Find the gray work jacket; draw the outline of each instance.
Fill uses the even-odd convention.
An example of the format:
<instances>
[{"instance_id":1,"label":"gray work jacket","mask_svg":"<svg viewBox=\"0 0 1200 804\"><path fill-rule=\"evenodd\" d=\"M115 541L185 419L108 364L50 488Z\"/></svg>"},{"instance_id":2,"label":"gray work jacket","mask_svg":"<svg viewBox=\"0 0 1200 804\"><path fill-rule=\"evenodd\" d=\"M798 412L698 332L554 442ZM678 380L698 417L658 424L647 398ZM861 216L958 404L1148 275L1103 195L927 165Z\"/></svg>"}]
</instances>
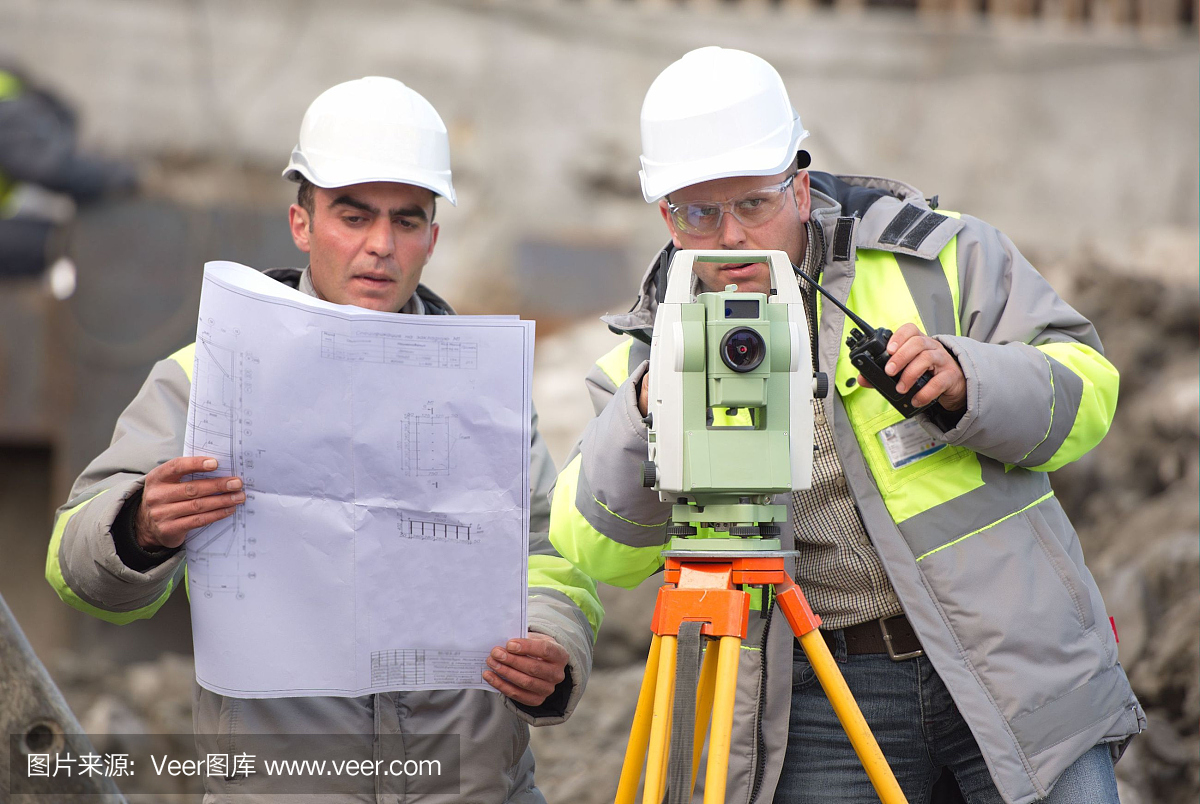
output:
<instances>
[{"instance_id":1,"label":"gray work jacket","mask_svg":"<svg viewBox=\"0 0 1200 804\"><path fill-rule=\"evenodd\" d=\"M601 612L593 583L552 550L547 537L549 509L547 497L555 468L538 430L534 412L531 449L530 578L528 617L530 630L551 636L569 653L568 676L540 708L522 707L499 693L480 690L444 690L383 693L355 698L319 697L244 699L226 697L194 685L194 725L200 758L209 753L234 755L243 749L238 737L249 735L375 735L357 759L390 761L397 741L385 739L396 735L457 734L460 740L461 767L458 801L539 804L545 801L534 783L534 761L529 746L529 726L562 723L576 707L590 672L594 634ZM176 358L158 361L135 399L119 418L111 446L89 465L74 485L69 501L58 511L47 563L47 577L63 600L86 612L118 624L151 615L184 578L183 550L153 566L131 569L118 554L120 523L140 494L147 471L182 453L190 386L188 373ZM379 775L365 781L374 793L321 796L322 801L345 802L446 801L444 796L429 796L407 789L405 776ZM282 795L246 796L248 777L205 776L205 801L276 802L294 800ZM421 285L417 290L427 314L452 314L449 305ZM268 273L296 288L300 271L288 269Z\"/></svg>"},{"instance_id":2,"label":"gray work jacket","mask_svg":"<svg viewBox=\"0 0 1200 804\"><path fill-rule=\"evenodd\" d=\"M945 450L898 471L879 466L878 429L901 418L852 382L856 373L845 354L846 316L828 303L817 318L820 368L837 388L823 402L847 482L873 545L923 647L972 730L999 791L1009 804L1025 804L1045 796L1062 771L1096 743L1111 742L1117 754L1127 738L1144 728L1144 715L1117 660L1117 645L1098 589L1083 559L1077 536L1050 488L1046 471L1089 450L1110 424L1117 380L1090 323L1065 303L1001 233L974 218L932 212L916 189L893 180L812 173L813 217L822 240L823 285L844 302L850 297L873 326L896 328L917 315L957 358L968 382L967 410L949 432L924 424ZM559 476L553 498L551 540L559 551L599 580L631 588L657 569L671 506L640 485L638 468L647 455L647 432L635 397L649 352L648 340L671 252L670 246L651 263L632 311L603 319L615 330L632 336L599 361L586 379L597 412ZM727 793L728 802L770 802L783 764L791 701L793 638L785 620L772 610L752 620L741 658ZM852 418L853 407L880 404L875 421ZM783 548L793 544L793 529L784 528Z\"/></svg>"}]
</instances>

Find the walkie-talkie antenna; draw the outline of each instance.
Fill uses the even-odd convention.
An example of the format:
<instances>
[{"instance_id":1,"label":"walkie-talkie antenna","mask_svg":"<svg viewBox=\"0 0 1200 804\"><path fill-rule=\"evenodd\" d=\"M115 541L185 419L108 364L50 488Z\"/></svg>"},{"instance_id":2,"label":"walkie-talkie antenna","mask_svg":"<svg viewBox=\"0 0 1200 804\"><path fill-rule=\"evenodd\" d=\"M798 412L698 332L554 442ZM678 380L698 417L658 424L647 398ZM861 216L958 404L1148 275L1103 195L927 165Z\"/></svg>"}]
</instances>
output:
<instances>
[{"instance_id":1,"label":"walkie-talkie antenna","mask_svg":"<svg viewBox=\"0 0 1200 804\"><path fill-rule=\"evenodd\" d=\"M871 332L875 330L860 317L839 301L817 282L817 281L800 270L796 270L796 275L803 278L828 299L838 308L848 316L865 332Z\"/></svg>"}]
</instances>

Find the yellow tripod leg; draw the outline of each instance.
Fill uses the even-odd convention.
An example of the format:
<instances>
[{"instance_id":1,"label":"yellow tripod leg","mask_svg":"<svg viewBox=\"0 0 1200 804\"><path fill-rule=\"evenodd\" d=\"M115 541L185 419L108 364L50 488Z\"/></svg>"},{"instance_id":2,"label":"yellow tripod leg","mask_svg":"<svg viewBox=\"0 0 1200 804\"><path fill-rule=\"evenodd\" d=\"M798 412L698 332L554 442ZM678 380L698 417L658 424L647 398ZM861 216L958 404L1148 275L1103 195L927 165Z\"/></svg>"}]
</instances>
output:
<instances>
[{"instance_id":1,"label":"yellow tripod leg","mask_svg":"<svg viewBox=\"0 0 1200 804\"><path fill-rule=\"evenodd\" d=\"M740 656L741 640L735 636L722 636L717 646L718 652L712 716L709 756L706 773L706 785L704 793L704 804L724 804L736 689L738 663Z\"/></svg>"},{"instance_id":2,"label":"yellow tripod leg","mask_svg":"<svg viewBox=\"0 0 1200 804\"><path fill-rule=\"evenodd\" d=\"M653 709L646 766L646 777L643 795L643 804L660 804L664 795L666 782L666 766L668 757L677 650L677 635L663 635L660 642L658 672L653 703Z\"/></svg>"},{"instance_id":3,"label":"yellow tripod leg","mask_svg":"<svg viewBox=\"0 0 1200 804\"><path fill-rule=\"evenodd\" d=\"M693 744L693 760L690 798L694 792L700 761L713 707L718 653L718 642L709 640L706 648L698 682L696 704L697 708Z\"/></svg>"},{"instance_id":4,"label":"yellow tripod leg","mask_svg":"<svg viewBox=\"0 0 1200 804\"><path fill-rule=\"evenodd\" d=\"M906 804L906 799L835 662L819 630L814 629L798 637L823 689L883 804Z\"/></svg>"},{"instance_id":5,"label":"yellow tripod leg","mask_svg":"<svg viewBox=\"0 0 1200 804\"><path fill-rule=\"evenodd\" d=\"M634 804L637 788L646 754L649 738L661 650L661 637L655 633L652 640L639 693L629 740L623 763L618 788L615 799L615 804Z\"/></svg>"}]
</instances>

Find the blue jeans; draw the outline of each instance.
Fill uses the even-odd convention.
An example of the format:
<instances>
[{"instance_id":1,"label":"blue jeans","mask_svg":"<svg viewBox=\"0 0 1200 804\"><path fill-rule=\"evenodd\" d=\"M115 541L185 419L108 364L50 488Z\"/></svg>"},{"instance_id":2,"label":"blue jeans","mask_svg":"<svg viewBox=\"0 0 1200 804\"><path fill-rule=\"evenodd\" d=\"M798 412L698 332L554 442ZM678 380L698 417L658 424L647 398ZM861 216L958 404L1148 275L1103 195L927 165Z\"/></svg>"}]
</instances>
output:
<instances>
[{"instance_id":1,"label":"blue jeans","mask_svg":"<svg viewBox=\"0 0 1200 804\"><path fill-rule=\"evenodd\" d=\"M835 659L910 804L926 804L943 767L951 771L968 804L1004 804L974 739L945 686L926 657L894 662L885 654L847 656L841 631L833 631ZM793 695L785 762L774 800L775 804L876 804L879 800L798 643L796 643L793 667ZM1099 745L1084 754L1064 772L1045 800L1049 804L1118 804L1114 767L1107 746Z\"/></svg>"}]
</instances>

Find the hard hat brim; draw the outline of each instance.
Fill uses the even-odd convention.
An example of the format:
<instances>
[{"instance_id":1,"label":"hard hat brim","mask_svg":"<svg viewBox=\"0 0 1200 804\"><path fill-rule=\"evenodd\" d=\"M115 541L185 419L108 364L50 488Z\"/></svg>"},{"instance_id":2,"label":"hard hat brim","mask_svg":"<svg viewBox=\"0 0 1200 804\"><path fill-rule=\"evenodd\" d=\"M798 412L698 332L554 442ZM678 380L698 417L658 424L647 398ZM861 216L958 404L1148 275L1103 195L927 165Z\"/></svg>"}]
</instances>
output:
<instances>
[{"instance_id":1,"label":"hard hat brim","mask_svg":"<svg viewBox=\"0 0 1200 804\"><path fill-rule=\"evenodd\" d=\"M292 154L291 160L281 175L287 180L297 182L303 177L313 184L324 189L330 189L374 182L386 182L408 184L426 189L445 199L452 205L456 206L456 196L448 171L443 172L419 169L409 166L388 171L366 170L354 160L340 160L324 159L318 171L297 148Z\"/></svg>"},{"instance_id":2,"label":"hard hat brim","mask_svg":"<svg viewBox=\"0 0 1200 804\"><path fill-rule=\"evenodd\" d=\"M731 166L728 157L722 156L700 162L694 162L676 165L665 169L661 167L648 170L644 157L639 175L643 195L647 203L654 203L679 189L708 181L739 176L772 176L783 172L793 165L799 152L805 154L805 168L810 161L807 153L798 148L799 141L808 135L806 131L781 156L779 149L765 149L757 154L739 153L738 166ZM653 174L653 179L648 179L648 173Z\"/></svg>"},{"instance_id":3,"label":"hard hat brim","mask_svg":"<svg viewBox=\"0 0 1200 804\"><path fill-rule=\"evenodd\" d=\"M740 148L734 155L722 154L702 160L694 160L668 166L649 164L643 154L639 174L643 195L647 203L654 203L679 189L708 181L739 176L769 176L782 173L795 161L798 153L804 154L805 168L811 161L806 152L799 148L800 144L810 133L801 126L798 115L794 119L795 127L787 147Z\"/></svg>"}]
</instances>

